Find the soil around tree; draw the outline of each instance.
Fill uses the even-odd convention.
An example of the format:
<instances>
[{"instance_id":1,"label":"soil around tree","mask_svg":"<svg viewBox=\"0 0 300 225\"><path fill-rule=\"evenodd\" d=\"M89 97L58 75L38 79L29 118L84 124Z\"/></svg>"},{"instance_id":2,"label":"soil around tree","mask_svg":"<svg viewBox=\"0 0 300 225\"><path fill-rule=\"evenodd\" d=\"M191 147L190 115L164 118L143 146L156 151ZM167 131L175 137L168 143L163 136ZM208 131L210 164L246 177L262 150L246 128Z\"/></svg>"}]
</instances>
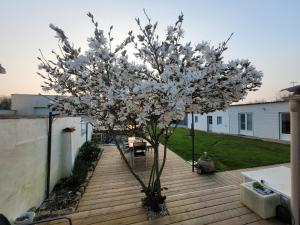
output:
<instances>
[{"instance_id":1,"label":"soil around tree","mask_svg":"<svg viewBox=\"0 0 300 225\"><path fill-rule=\"evenodd\" d=\"M152 220L162 217L167 216L169 215L169 211L168 210L165 202L161 204L159 204L159 209L161 209L157 212L155 212L150 208L152 207L149 207L145 206L147 217L148 220Z\"/></svg>"}]
</instances>

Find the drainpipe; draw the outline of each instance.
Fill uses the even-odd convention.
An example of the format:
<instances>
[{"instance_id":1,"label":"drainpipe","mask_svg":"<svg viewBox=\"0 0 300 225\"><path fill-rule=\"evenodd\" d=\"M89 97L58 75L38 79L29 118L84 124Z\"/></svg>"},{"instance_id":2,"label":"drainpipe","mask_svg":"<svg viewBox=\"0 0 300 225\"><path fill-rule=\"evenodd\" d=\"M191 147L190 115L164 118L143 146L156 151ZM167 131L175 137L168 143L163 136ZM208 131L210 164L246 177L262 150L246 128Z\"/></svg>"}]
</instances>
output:
<instances>
[{"instance_id":1,"label":"drainpipe","mask_svg":"<svg viewBox=\"0 0 300 225\"><path fill-rule=\"evenodd\" d=\"M291 206L292 214L294 222L293 224L298 225L300 224L300 191L299 193L300 187L300 95L295 95L291 97L290 96L289 103L291 123Z\"/></svg>"},{"instance_id":2,"label":"drainpipe","mask_svg":"<svg viewBox=\"0 0 300 225\"><path fill-rule=\"evenodd\" d=\"M86 122L86 142L88 142L88 124L90 123Z\"/></svg>"},{"instance_id":3,"label":"drainpipe","mask_svg":"<svg viewBox=\"0 0 300 225\"><path fill-rule=\"evenodd\" d=\"M46 199L49 198L50 190L50 184L51 166L51 151L52 133L52 128L53 116L52 112L49 112L48 127L48 135L47 152L47 163L46 180Z\"/></svg>"}]
</instances>

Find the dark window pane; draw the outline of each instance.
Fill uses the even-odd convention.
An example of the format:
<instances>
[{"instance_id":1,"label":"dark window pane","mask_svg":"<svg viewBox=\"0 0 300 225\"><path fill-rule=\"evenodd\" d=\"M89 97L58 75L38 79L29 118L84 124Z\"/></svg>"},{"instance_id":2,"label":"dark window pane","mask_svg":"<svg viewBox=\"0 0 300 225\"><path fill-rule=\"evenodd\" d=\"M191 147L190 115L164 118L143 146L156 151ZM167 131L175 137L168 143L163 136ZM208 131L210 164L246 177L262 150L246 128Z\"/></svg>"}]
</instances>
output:
<instances>
[{"instance_id":1,"label":"dark window pane","mask_svg":"<svg viewBox=\"0 0 300 225\"><path fill-rule=\"evenodd\" d=\"M195 116L195 123L199 122L198 121L198 116Z\"/></svg>"},{"instance_id":2,"label":"dark window pane","mask_svg":"<svg viewBox=\"0 0 300 225\"><path fill-rule=\"evenodd\" d=\"M290 134L290 114L288 113L281 113L281 133L286 134Z\"/></svg>"},{"instance_id":3,"label":"dark window pane","mask_svg":"<svg viewBox=\"0 0 300 225\"><path fill-rule=\"evenodd\" d=\"M222 118L223 117L219 116L217 118L217 124L222 124Z\"/></svg>"},{"instance_id":4,"label":"dark window pane","mask_svg":"<svg viewBox=\"0 0 300 225\"><path fill-rule=\"evenodd\" d=\"M252 131L252 114L247 114L247 129L248 131Z\"/></svg>"},{"instance_id":5,"label":"dark window pane","mask_svg":"<svg viewBox=\"0 0 300 225\"><path fill-rule=\"evenodd\" d=\"M240 124L241 122L240 127L241 130L245 130L246 129L246 125L245 114L240 114Z\"/></svg>"},{"instance_id":6,"label":"dark window pane","mask_svg":"<svg viewBox=\"0 0 300 225\"><path fill-rule=\"evenodd\" d=\"M213 123L212 118L212 116L208 116L207 119L208 117L208 123L211 124Z\"/></svg>"}]
</instances>

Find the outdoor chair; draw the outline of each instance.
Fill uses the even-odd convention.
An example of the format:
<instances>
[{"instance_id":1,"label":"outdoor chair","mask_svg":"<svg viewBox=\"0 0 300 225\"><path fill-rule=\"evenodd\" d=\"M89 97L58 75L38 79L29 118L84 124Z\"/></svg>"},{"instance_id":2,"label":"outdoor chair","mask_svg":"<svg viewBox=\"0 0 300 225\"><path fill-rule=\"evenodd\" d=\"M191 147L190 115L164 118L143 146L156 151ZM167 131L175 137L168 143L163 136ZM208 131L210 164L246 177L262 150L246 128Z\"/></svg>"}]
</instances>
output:
<instances>
[{"instance_id":1,"label":"outdoor chair","mask_svg":"<svg viewBox=\"0 0 300 225\"><path fill-rule=\"evenodd\" d=\"M119 145L124 155L131 152L130 148L129 147L128 141L123 141L119 142ZM130 165L132 165L132 160L133 162L131 155L130 157ZM121 155L121 152L120 154L121 160L123 159Z\"/></svg>"},{"instance_id":2,"label":"outdoor chair","mask_svg":"<svg viewBox=\"0 0 300 225\"><path fill-rule=\"evenodd\" d=\"M147 166L147 146L146 142L134 142L133 145L133 156L134 160L136 158L144 158L145 160L146 168ZM132 164L134 167L134 161L133 159L133 164Z\"/></svg>"},{"instance_id":3,"label":"outdoor chair","mask_svg":"<svg viewBox=\"0 0 300 225\"><path fill-rule=\"evenodd\" d=\"M70 218L66 217L53 217L55 218L50 218L38 221L35 221L26 223L26 222L21 224L28 225L40 224L48 222L61 220L65 220L67 221L69 225L72 225L72 220ZM8 220L3 214L0 214L0 225L12 225Z\"/></svg>"},{"instance_id":4,"label":"outdoor chair","mask_svg":"<svg viewBox=\"0 0 300 225\"><path fill-rule=\"evenodd\" d=\"M121 141L119 144L121 149L124 155L125 154L130 152L128 141Z\"/></svg>"}]
</instances>

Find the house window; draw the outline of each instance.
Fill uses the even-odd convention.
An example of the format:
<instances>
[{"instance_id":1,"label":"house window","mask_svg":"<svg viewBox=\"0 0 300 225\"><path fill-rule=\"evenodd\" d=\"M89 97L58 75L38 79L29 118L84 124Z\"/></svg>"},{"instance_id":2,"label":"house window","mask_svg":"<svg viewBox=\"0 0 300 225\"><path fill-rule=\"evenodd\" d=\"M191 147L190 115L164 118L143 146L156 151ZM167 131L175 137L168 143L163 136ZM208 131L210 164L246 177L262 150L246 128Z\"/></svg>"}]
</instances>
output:
<instances>
[{"instance_id":1,"label":"house window","mask_svg":"<svg viewBox=\"0 0 300 225\"><path fill-rule=\"evenodd\" d=\"M247 116L247 129L248 131L252 131L252 114L246 114Z\"/></svg>"},{"instance_id":2,"label":"house window","mask_svg":"<svg viewBox=\"0 0 300 225\"><path fill-rule=\"evenodd\" d=\"M218 125L222 124L222 117L221 116L217 116L217 123Z\"/></svg>"},{"instance_id":3,"label":"house window","mask_svg":"<svg viewBox=\"0 0 300 225\"><path fill-rule=\"evenodd\" d=\"M284 134L290 134L290 114L288 113L281 113L281 133Z\"/></svg>"},{"instance_id":4,"label":"house window","mask_svg":"<svg viewBox=\"0 0 300 225\"><path fill-rule=\"evenodd\" d=\"M198 123L198 116L195 116L195 123Z\"/></svg>"},{"instance_id":5,"label":"house window","mask_svg":"<svg viewBox=\"0 0 300 225\"><path fill-rule=\"evenodd\" d=\"M208 124L213 124L212 116L208 116L207 118L208 120Z\"/></svg>"},{"instance_id":6,"label":"house window","mask_svg":"<svg viewBox=\"0 0 300 225\"><path fill-rule=\"evenodd\" d=\"M86 122L85 121L81 121L81 135L82 137L86 135Z\"/></svg>"},{"instance_id":7,"label":"house window","mask_svg":"<svg viewBox=\"0 0 300 225\"><path fill-rule=\"evenodd\" d=\"M212 116L207 116L207 130L208 132L212 132L213 130L213 120Z\"/></svg>"},{"instance_id":8,"label":"house window","mask_svg":"<svg viewBox=\"0 0 300 225\"><path fill-rule=\"evenodd\" d=\"M246 119L246 114L241 114L240 117L240 129L242 130L246 130L246 122L244 121L246 121L245 117Z\"/></svg>"},{"instance_id":9,"label":"house window","mask_svg":"<svg viewBox=\"0 0 300 225\"><path fill-rule=\"evenodd\" d=\"M245 131L252 131L253 129L252 113L241 113L240 116L240 130Z\"/></svg>"}]
</instances>

